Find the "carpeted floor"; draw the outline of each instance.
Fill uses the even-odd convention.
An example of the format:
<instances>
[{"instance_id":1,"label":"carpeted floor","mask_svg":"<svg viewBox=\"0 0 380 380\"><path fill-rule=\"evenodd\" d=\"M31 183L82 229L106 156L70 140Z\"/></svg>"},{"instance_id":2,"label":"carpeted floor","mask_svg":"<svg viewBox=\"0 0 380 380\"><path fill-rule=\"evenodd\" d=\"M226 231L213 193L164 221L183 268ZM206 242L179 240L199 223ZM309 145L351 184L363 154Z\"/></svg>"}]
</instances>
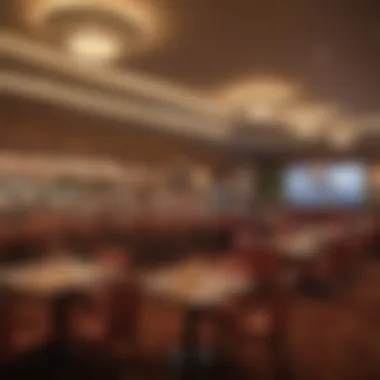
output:
<instances>
[{"instance_id":1,"label":"carpeted floor","mask_svg":"<svg viewBox=\"0 0 380 380\"><path fill-rule=\"evenodd\" d=\"M305 299L296 299L291 308L285 343L285 350L290 371L290 378L296 380L380 380L380 263L370 263L362 272L358 279L345 290L336 301L316 301ZM140 343L142 352L148 356L175 346L179 335L181 315L179 309L174 306L162 307L162 303L152 300L145 300L141 317L141 326ZM256 378L263 379L269 379L268 370L258 371ZM261 362L264 367L271 366L273 360L269 357Z\"/></svg>"},{"instance_id":2,"label":"carpeted floor","mask_svg":"<svg viewBox=\"0 0 380 380\"><path fill-rule=\"evenodd\" d=\"M370 380L380 379L380 263L371 263L364 269L362 274L352 286L343 294L341 299L333 302L319 302L307 300L297 300L291 311L291 316L288 328L287 351L293 378L297 380Z\"/></svg>"}]
</instances>

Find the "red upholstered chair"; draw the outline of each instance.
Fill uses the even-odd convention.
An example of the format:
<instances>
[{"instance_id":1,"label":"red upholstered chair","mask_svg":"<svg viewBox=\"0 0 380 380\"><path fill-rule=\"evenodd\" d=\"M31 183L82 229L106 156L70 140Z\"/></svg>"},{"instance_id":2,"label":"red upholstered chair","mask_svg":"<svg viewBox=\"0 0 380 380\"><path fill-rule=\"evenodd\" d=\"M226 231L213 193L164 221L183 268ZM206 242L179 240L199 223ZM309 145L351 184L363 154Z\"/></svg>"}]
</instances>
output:
<instances>
[{"instance_id":1,"label":"red upholstered chair","mask_svg":"<svg viewBox=\"0 0 380 380\"><path fill-rule=\"evenodd\" d=\"M251 267L254 285L251 293L230 301L223 310L224 332L224 341L226 346L230 348L231 352L246 370L248 376L269 376L276 351L276 339L282 329L287 312L288 298L282 291L280 283L281 267L276 252L267 244L256 244L252 249L240 252L235 252L236 256L240 257L240 261L246 263L244 267Z\"/></svg>"},{"instance_id":2,"label":"red upholstered chair","mask_svg":"<svg viewBox=\"0 0 380 380\"><path fill-rule=\"evenodd\" d=\"M362 259L364 255L364 249L363 242L361 234L358 233L353 236L347 238L346 242L347 246L347 253L346 253L348 265L347 266L348 274L358 271L362 263Z\"/></svg>"},{"instance_id":3,"label":"red upholstered chair","mask_svg":"<svg viewBox=\"0 0 380 380\"><path fill-rule=\"evenodd\" d=\"M7 246L10 242L14 241L16 234L17 236L17 231L5 220L0 220L0 247L2 247Z\"/></svg>"},{"instance_id":4,"label":"red upholstered chair","mask_svg":"<svg viewBox=\"0 0 380 380\"><path fill-rule=\"evenodd\" d=\"M251 251L255 250L257 246L260 242L260 238L261 238L253 228L246 227L242 227L235 230L233 234L233 250L239 252L244 252Z\"/></svg>"},{"instance_id":5,"label":"red upholstered chair","mask_svg":"<svg viewBox=\"0 0 380 380\"><path fill-rule=\"evenodd\" d=\"M95 253L95 258L96 262L102 265L106 266L111 270L115 271L119 274L127 275L131 268L132 263L131 262L131 255L125 250L123 248L110 246L110 247L101 250Z\"/></svg>"},{"instance_id":6,"label":"red upholstered chair","mask_svg":"<svg viewBox=\"0 0 380 380\"><path fill-rule=\"evenodd\" d=\"M118 286L113 289L110 300L110 321L109 342L111 349L117 357L122 358L135 354L138 350L139 326L141 307L141 299L139 289L132 283L126 283Z\"/></svg>"},{"instance_id":7,"label":"red upholstered chair","mask_svg":"<svg viewBox=\"0 0 380 380\"><path fill-rule=\"evenodd\" d=\"M1 320L0 327L0 363L5 362L9 358L10 354L10 346L9 342L10 334L10 323L11 319L10 308L10 298L8 292L0 292L0 316Z\"/></svg>"},{"instance_id":8,"label":"red upholstered chair","mask_svg":"<svg viewBox=\"0 0 380 380\"><path fill-rule=\"evenodd\" d=\"M45 344L51 338L52 330L52 320L50 304L48 300L29 297L14 299L10 304L9 315L9 324L8 347L10 355L16 355L35 347Z\"/></svg>"},{"instance_id":9,"label":"red upholstered chair","mask_svg":"<svg viewBox=\"0 0 380 380\"><path fill-rule=\"evenodd\" d=\"M108 342L115 354L119 356L124 356L128 354L136 348L137 335L140 307L140 293L138 287L128 278L133 275L131 257L129 253L121 248L117 247L110 247L101 250L95 254L94 260L114 272L115 276L120 276L120 281L110 289L108 297L109 319Z\"/></svg>"},{"instance_id":10,"label":"red upholstered chair","mask_svg":"<svg viewBox=\"0 0 380 380\"><path fill-rule=\"evenodd\" d=\"M46 213L40 213L31 216L23 222L20 232L24 238L28 241L33 245L38 244L45 242L50 239L54 239L54 236L59 233L59 219L50 214Z\"/></svg>"},{"instance_id":11,"label":"red upholstered chair","mask_svg":"<svg viewBox=\"0 0 380 380\"><path fill-rule=\"evenodd\" d=\"M72 304L68 313L68 321L69 335L72 339L96 345L107 343L109 328L109 309L108 300L105 294L98 293L91 295L79 298Z\"/></svg>"},{"instance_id":12,"label":"red upholstered chair","mask_svg":"<svg viewBox=\"0 0 380 380\"><path fill-rule=\"evenodd\" d=\"M256 276L264 280L269 281L274 284L278 284L280 277L281 273L281 269L279 259L277 253L268 246L263 246L254 253L253 265L255 272Z\"/></svg>"},{"instance_id":13,"label":"red upholstered chair","mask_svg":"<svg viewBox=\"0 0 380 380\"><path fill-rule=\"evenodd\" d=\"M339 283L342 278L343 278L345 273L347 269L346 254L346 249L344 241L340 240L332 243L326 248L326 251L324 252L326 268L328 277L330 282L335 283Z\"/></svg>"},{"instance_id":14,"label":"red upholstered chair","mask_svg":"<svg viewBox=\"0 0 380 380\"><path fill-rule=\"evenodd\" d=\"M227 351L239 365L243 373L245 372L248 377L263 379L269 378L273 370L276 357L276 340L279 330L279 324L277 319L276 302L272 300L251 299L240 305L238 312L229 315L228 320L225 316L225 335L224 340Z\"/></svg>"},{"instance_id":15,"label":"red upholstered chair","mask_svg":"<svg viewBox=\"0 0 380 380\"><path fill-rule=\"evenodd\" d=\"M98 231L97 220L93 219L83 218L76 218L78 219L74 221L74 228L75 232L79 237L85 241L90 241L96 237Z\"/></svg>"}]
</instances>

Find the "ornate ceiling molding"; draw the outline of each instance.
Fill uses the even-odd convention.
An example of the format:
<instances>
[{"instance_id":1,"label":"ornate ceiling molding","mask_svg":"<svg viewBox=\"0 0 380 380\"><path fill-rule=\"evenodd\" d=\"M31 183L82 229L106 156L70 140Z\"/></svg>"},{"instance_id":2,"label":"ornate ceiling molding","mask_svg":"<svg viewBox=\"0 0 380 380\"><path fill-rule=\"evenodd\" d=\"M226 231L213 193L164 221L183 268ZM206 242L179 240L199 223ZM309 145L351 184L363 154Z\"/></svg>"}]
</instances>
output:
<instances>
[{"instance_id":1,"label":"ornate ceiling molding","mask_svg":"<svg viewBox=\"0 0 380 380\"><path fill-rule=\"evenodd\" d=\"M226 140L225 129L218 121L203 118L196 115L192 117L187 116L173 110L167 110L134 103L122 97L95 94L91 91L58 82L49 80L45 80L35 76L8 71L0 75L0 92L23 98L35 99L41 101L87 112L91 114L100 116L118 121L123 121L127 123L131 121L143 122L159 130L191 137L195 137L217 142L221 142ZM206 124L209 128L204 128Z\"/></svg>"},{"instance_id":2,"label":"ornate ceiling molding","mask_svg":"<svg viewBox=\"0 0 380 380\"><path fill-rule=\"evenodd\" d=\"M161 81L154 77L126 70L121 71L114 69L110 69L90 66L69 60L65 55L53 50L47 46L15 35L2 33L0 36L0 54L5 59L13 59L17 61L49 71L70 76L80 83L85 81L92 84L117 91L139 95L162 102L166 102L172 106L197 114L214 117L220 116L222 107L219 107L210 100L199 94L195 94L185 88L166 82Z\"/></svg>"},{"instance_id":3,"label":"ornate ceiling molding","mask_svg":"<svg viewBox=\"0 0 380 380\"><path fill-rule=\"evenodd\" d=\"M167 36L168 22L151 1L143 0L136 1L132 0L32 0L34 1L21 1L20 12L30 30L37 33L43 38L62 45L74 58L82 59L99 63L108 63L121 57L133 55L160 46Z\"/></svg>"}]
</instances>

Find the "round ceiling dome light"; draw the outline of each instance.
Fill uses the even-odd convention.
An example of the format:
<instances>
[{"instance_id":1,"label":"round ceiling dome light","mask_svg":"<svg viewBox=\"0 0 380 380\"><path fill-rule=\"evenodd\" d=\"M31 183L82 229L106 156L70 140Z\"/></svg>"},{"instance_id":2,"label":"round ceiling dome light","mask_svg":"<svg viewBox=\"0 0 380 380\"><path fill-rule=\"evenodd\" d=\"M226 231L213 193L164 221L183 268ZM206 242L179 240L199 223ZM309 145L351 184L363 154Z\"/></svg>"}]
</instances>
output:
<instances>
[{"instance_id":1,"label":"round ceiling dome light","mask_svg":"<svg viewBox=\"0 0 380 380\"><path fill-rule=\"evenodd\" d=\"M63 43L66 49L77 57L79 57L87 61L97 61L97 62L116 58L120 56L125 48L124 44L117 34L115 34L105 29L93 26L89 26L85 28L84 27L71 31Z\"/></svg>"},{"instance_id":2,"label":"round ceiling dome light","mask_svg":"<svg viewBox=\"0 0 380 380\"><path fill-rule=\"evenodd\" d=\"M302 104L291 108L285 112L282 116L285 123L289 127L291 131L297 138L306 139L312 139L319 138L325 130L325 126L330 120L336 116L337 110L332 106L321 104Z\"/></svg>"},{"instance_id":3,"label":"round ceiling dome light","mask_svg":"<svg viewBox=\"0 0 380 380\"><path fill-rule=\"evenodd\" d=\"M252 80L245 80L243 83L236 86L229 90L227 96L241 102L245 102L247 105L251 101L255 102L259 101L275 103L281 103L293 99L295 95L297 95L299 91L298 87L275 77L259 77Z\"/></svg>"},{"instance_id":4,"label":"round ceiling dome light","mask_svg":"<svg viewBox=\"0 0 380 380\"><path fill-rule=\"evenodd\" d=\"M300 92L298 86L275 77L258 77L251 80L244 80L243 82L230 86L221 93L222 101L229 109L237 110L242 110L246 119L253 121L268 122L275 121L279 112L284 106L294 102Z\"/></svg>"},{"instance_id":5,"label":"round ceiling dome light","mask_svg":"<svg viewBox=\"0 0 380 380\"><path fill-rule=\"evenodd\" d=\"M250 107L245 110L245 116L250 120L261 122L268 122L272 121L275 117L276 109L270 105L268 104L257 104Z\"/></svg>"},{"instance_id":6,"label":"round ceiling dome light","mask_svg":"<svg viewBox=\"0 0 380 380\"><path fill-rule=\"evenodd\" d=\"M143 7L145 1L121 0L36 0L27 10L27 16L33 28L54 43L58 43L70 54L75 58L87 61L100 62L110 62L137 52L156 44L162 35L162 31L159 27L157 18L151 8Z\"/></svg>"}]
</instances>

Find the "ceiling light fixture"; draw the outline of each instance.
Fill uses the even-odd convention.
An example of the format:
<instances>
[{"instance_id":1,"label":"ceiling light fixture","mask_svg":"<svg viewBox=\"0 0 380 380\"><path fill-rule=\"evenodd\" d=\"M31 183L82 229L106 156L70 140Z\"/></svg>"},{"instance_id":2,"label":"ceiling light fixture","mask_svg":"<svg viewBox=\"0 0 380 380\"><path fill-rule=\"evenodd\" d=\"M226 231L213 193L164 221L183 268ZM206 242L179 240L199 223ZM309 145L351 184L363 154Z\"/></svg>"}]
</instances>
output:
<instances>
[{"instance_id":1,"label":"ceiling light fixture","mask_svg":"<svg viewBox=\"0 0 380 380\"><path fill-rule=\"evenodd\" d=\"M312 104L300 104L286 111L282 116L283 121L289 126L290 130L294 133L297 138L308 139L312 139L319 138L324 131L326 124L332 119L336 117L337 111L335 107L328 105L310 103Z\"/></svg>"},{"instance_id":2,"label":"ceiling light fixture","mask_svg":"<svg viewBox=\"0 0 380 380\"><path fill-rule=\"evenodd\" d=\"M162 34L158 27L157 20L151 9L143 7L144 2L128 0L37 0L32 2L25 2L25 10L30 26L48 38L64 47L73 57L94 62L111 62L145 47L160 38Z\"/></svg>"},{"instance_id":3,"label":"ceiling light fixture","mask_svg":"<svg viewBox=\"0 0 380 380\"><path fill-rule=\"evenodd\" d=\"M252 80L244 80L244 82L230 86L222 93L222 102L226 105L228 109L242 109L246 118L252 121L264 121L269 122L275 120L280 109L286 105L294 101L299 92L298 87L275 77L259 77Z\"/></svg>"},{"instance_id":4,"label":"ceiling light fixture","mask_svg":"<svg viewBox=\"0 0 380 380\"><path fill-rule=\"evenodd\" d=\"M100 27L92 26L94 27L89 27L79 28L67 34L67 37L64 42L66 49L75 56L87 61L100 62L108 61L120 56L125 48L124 43L118 34Z\"/></svg>"},{"instance_id":5,"label":"ceiling light fixture","mask_svg":"<svg viewBox=\"0 0 380 380\"><path fill-rule=\"evenodd\" d=\"M260 77L254 79L251 81L246 81L241 85L236 88L236 94L240 93L243 97L245 94L245 96L257 101L258 100L271 101L275 103L280 102L286 101L290 98L293 98L300 90L293 84L287 82L279 78L271 77Z\"/></svg>"},{"instance_id":6,"label":"ceiling light fixture","mask_svg":"<svg viewBox=\"0 0 380 380\"><path fill-rule=\"evenodd\" d=\"M320 133L320 127L318 124L312 123L307 124L306 123L304 124L295 125L293 129L293 130L297 139L306 140L313 140L319 137Z\"/></svg>"},{"instance_id":7,"label":"ceiling light fixture","mask_svg":"<svg viewBox=\"0 0 380 380\"><path fill-rule=\"evenodd\" d=\"M264 122L273 120L275 113L275 109L268 104L256 104L258 105L253 105L247 109L245 113L247 118L250 120L255 121L259 121Z\"/></svg>"}]
</instances>

